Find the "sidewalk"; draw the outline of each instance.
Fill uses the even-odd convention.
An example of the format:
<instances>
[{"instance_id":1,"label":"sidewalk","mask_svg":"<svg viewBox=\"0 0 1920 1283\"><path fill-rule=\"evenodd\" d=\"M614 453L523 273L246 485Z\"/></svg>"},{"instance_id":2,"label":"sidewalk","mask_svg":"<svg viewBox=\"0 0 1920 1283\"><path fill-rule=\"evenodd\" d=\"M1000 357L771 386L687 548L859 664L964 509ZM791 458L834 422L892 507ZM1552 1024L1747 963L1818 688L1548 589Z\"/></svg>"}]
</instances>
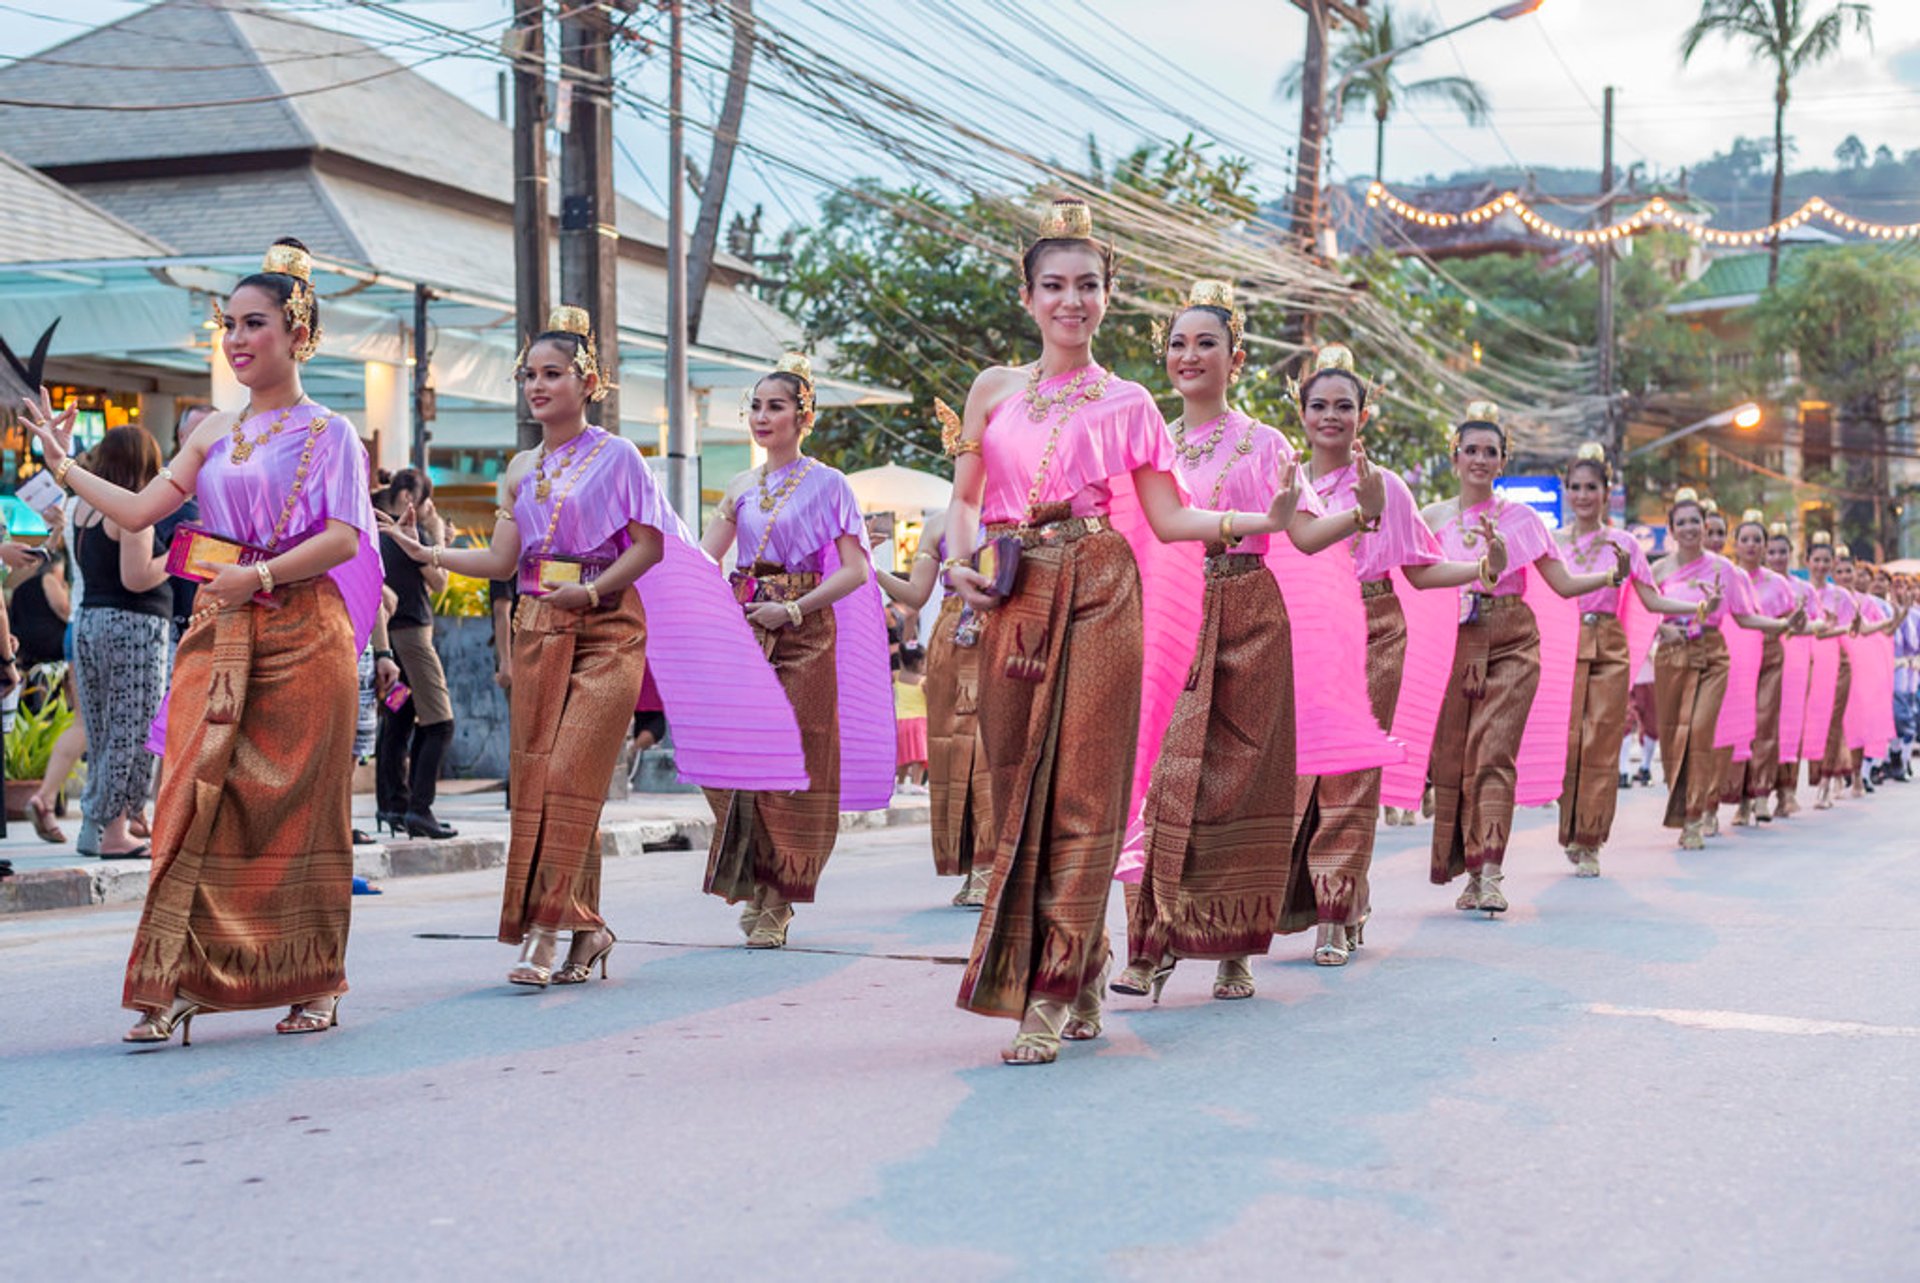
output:
<instances>
[{"instance_id":1,"label":"sidewalk","mask_svg":"<svg viewBox=\"0 0 1920 1283\"><path fill-rule=\"evenodd\" d=\"M0 840L0 858L12 861L15 876L0 881L0 914L138 902L146 895L150 860L89 860L79 857L72 840L80 827L77 813L59 821L70 840L62 846L43 842L26 821L9 822L7 838ZM376 844L354 848L355 873L372 881L496 867L505 864L509 826L504 792L493 790L454 795L443 793L435 808L437 817L460 832L454 839L435 841L381 836ZM638 855L650 850L704 849L710 840L713 819L703 795L698 793L638 794L606 804L601 824L602 857ZM898 794L886 811L842 813L841 831L927 822L928 798ZM372 834L374 802L369 794L354 796L354 826Z\"/></svg>"}]
</instances>

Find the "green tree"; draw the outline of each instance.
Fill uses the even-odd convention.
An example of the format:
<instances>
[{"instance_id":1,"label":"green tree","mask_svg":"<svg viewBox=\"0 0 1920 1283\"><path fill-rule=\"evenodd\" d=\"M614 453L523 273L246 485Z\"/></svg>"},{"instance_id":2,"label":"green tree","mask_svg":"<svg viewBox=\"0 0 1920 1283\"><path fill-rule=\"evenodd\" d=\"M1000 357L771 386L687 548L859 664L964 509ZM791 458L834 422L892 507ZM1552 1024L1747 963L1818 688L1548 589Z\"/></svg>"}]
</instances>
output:
<instances>
[{"instance_id":1,"label":"green tree","mask_svg":"<svg viewBox=\"0 0 1920 1283\"><path fill-rule=\"evenodd\" d=\"M1815 19L1806 0L1701 0L1700 12L1682 39L1681 53L1683 65L1712 36L1745 46L1757 61L1772 63L1775 72L1774 167L1769 223L1778 222L1781 216L1786 157L1785 115L1794 76L1835 56L1848 27L1872 40L1870 3L1839 3ZM1781 241L1776 237L1770 245L1769 289L1778 283Z\"/></svg>"},{"instance_id":2,"label":"green tree","mask_svg":"<svg viewBox=\"0 0 1920 1283\"><path fill-rule=\"evenodd\" d=\"M1887 538L1888 451L1891 424L1901 405L1917 391L1910 370L1915 315L1920 315L1920 260L1887 247L1868 245L1815 250L1797 257L1793 275L1754 307L1754 336L1761 352L1777 362L1793 355L1798 377L1788 390L1803 399L1826 401L1833 406L1837 441L1836 466L1841 486L1872 499L1849 498L1842 505L1842 531L1879 541Z\"/></svg>"},{"instance_id":3,"label":"green tree","mask_svg":"<svg viewBox=\"0 0 1920 1283\"><path fill-rule=\"evenodd\" d=\"M1370 109L1376 124L1375 180L1383 179L1385 126L1401 102L1436 101L1456 108L1471 125L1482 124L1490 108L1484 88L1466 76L1440 76L1407 83L1394 74L1395 59L1390 57L1346 79L1339 109ZM1364 30L1345 26L1345 38L1332 54L1331 71L1341 79L1365 62L1435 35L1438 27L1434 19L1421 13L1399 13L1387 2ZM1278 84L1279 93L1290 99L1300 96L1304 67L1297 66L1289 69Z\"/></svg>"},{"instance_id":4,"label":"green tree","mask_svg":"<svg viewBox=\"0 0 1920 1283\"><path fill-rule=\"evenodd\" d=\"M1850 170L1857 170L1866 166L1868 158L1868 152L1858 135L1849 134L1836 149L1834 154L1836 162L1844 168Z\"/></svg>"}]
</instances>

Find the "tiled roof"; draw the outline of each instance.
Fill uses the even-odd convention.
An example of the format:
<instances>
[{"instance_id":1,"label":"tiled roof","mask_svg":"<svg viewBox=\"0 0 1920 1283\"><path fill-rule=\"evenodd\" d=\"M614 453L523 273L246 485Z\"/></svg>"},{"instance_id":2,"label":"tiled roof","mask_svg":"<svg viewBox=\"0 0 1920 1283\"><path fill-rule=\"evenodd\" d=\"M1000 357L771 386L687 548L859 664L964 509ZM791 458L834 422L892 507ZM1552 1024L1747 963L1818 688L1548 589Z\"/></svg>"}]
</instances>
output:
<instances>
[{"instance_id":1,"label":"tiled roof","mask_svg":"<svg viewBox=\"0 0 1920 1283\"><path fill-rule=\"evenodd\" d=\"M296 236L317 254L358 263L374 263L357 236L331 204L316 172L305 166L287 169L123 179L72 184L72 189L114 215L163 239L185 254L222 254L262 247L283 236Z\"/></svg>"},{"instance_id":2,"label":"tiled roof","mask_svg":"<svg viewBox=\"0 0 1920 1283\"><path fill-rule=\"evenodd\" d=\"M97 207L5 153L0 153L0 263L40 263L103 258L135 258L168 254L171 247Z\"/></svg>"}]
</instances>

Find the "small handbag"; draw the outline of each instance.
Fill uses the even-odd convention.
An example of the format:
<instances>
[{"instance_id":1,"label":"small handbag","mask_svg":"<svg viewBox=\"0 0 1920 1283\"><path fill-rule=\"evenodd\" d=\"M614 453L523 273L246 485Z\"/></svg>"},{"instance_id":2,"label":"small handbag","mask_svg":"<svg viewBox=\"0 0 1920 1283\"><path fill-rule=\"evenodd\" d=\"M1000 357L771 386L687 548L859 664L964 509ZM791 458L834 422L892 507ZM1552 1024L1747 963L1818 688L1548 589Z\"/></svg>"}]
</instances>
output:
<instances>
[{"instance_id":1,"label":"small handbag","mask_svg":"<svg viewBox=\"0 0 1920 1283\"><path fill-rule=\"evenodd\" d=\"M992 537L972 555L972 566L988 583L984 591L993 597L1004 598L1012 593L1017 577L1023 544L1019 536L1009 534Z\"/></svg>"},{"instance_id":2,"label":"small handbag","mask_svg":"<svg viewBox=\"0 0 1920 1283\"><path fill-rule=\"evenodd\" d=\"M273 554L270 550L213 533L196 524L184 523L176 528L169 545L166 568L170 575L197 583L208 583L212 576L198 567L202 564L250 566L269 560ZM252 599L262 604L271 604L272 598L264 592L256 592Z\"/></svg>"},{"instance_id":3,"label":"small handbag","mask_svg":"<svg viewBox=\"0 0 1920 1283\"><path fill-rule=\"evenodd\" d=\"M544 596L563 586L585 584L605 570L612 563L550 554L535 554L527 560L528 582L523 582L522 592L534 596Z\"/></svg>"}]
</instances>

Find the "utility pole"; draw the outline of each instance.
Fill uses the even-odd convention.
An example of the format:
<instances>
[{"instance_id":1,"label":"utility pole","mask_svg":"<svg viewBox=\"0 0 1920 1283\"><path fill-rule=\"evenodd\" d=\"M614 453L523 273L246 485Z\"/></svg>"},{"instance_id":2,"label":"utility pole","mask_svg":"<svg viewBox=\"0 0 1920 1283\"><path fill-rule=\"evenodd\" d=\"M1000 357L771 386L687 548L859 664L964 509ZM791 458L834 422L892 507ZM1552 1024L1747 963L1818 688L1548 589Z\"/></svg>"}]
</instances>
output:
<instances>
[{"instance_id":1,"label":"utility pole","mask_svg":"<svg viewBox=\"0 0 1920 1283\"><path fill-rule=\"evenodd\" d=\"M1364 30L1369 23L1364 10L1366 0L1291 0L1307 17L1307 34L1300 91L1301 119L1290 227L1299 248L1309 256L1318 256L1321 219L1321 182L1328 118L1327 83L1330 64L1329 26L1337 16ZM1303 310L1287 315L1282 332L1282 341L1300 346L1312 342L1314 315Z\"/></svg>"},{"instance_id":2,"label":"utility pole","mask_svg":"<svg viewBox=\"0 0 1920 1283\"><path fill-rule=\"evenodd\" d=\"M1605 400L1604 441L1612 458L1621 459L1623 425L1616 384L1616 352L1614 298L1615 251L1612 245L1604 243L1596 246L1599 297L1597 324L1599 351L1599 389ZM1611 226L1614 208L1611 195L1615 182L1614 149L1614 87L1609 86L1604 89L1601 189L1602 198L1598 211L1599 226Z\"/></svg>"},{"instance_id":3,"label":"utility pole","mask_svg":"<svg viewBox=\"0 0 1920 1283\"><path fill-rule=\"evenodd\" d=\"M689 529L700 529L701 494L698 425L688 415L688 272L685 207L686 193L684 147L684 0L668 0L670 35L668 223L668 300L666 377L668 498Z\"/></svg>"},{"instance_id":4,"label":"utility pole","mask_svg":"<svg viewBox=\"0 0 1920 1283\"><path fill-rule=\"evenodd\" d=\"M412 463L414 468L424 474L428 468L431 433L428 424L435 416L434 398L430 386L430 356L428 308L434 292L423 284L416 284L414 291L414 321L412 339Z\"/></svg>"},{"instance_id":5,"label":"utility pole","mask_svg":"<svg viewBox=\"0 0 1920 1283\"><path fill-rule=\"evenodd\" d=\"M515 300L517 339L522 342L544 330L549 310L549 253L547 156L544 133L546 113L544 15L544 0L511 0L515 5L513 75ZM541 438L541 427L528 411L523 398L516 396L518 448L536 447Z\"/></svg>"},{"instance_id":6,"label":"utility pole","mask_svg":"<svg viewBox=\"0 0 1920 1283\"><path fill-rule=\"evenodd\" d=\"M605 382L617 384L619 367L619 325L617 275L618 241L613 173L611 22L602 6L578 6L560 21L560 62L571 100L561 126L564 137L561 170L560 270L562 302L584 307L593 315L598 346L596 357ZM619 393L616 387L588 411L588 418L618 435L620 430Z\"/></svg>"}]
</instances>

